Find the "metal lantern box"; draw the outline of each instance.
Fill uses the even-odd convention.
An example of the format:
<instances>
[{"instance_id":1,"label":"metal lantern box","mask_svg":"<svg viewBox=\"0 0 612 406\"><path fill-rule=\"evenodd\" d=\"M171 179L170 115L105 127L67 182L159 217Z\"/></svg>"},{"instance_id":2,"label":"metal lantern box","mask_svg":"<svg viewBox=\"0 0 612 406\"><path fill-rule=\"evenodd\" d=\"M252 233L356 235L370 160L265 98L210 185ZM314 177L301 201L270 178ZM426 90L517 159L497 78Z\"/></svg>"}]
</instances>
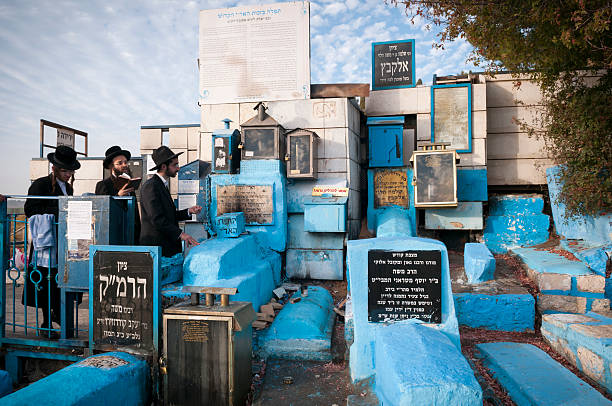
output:
<instances>
[{"instance_id":1,"label":"metal lantern box","mask_svg":"<svg viewBox=\"0 0 612 406\"><path fill-rule=\"evenodd\" d=\"M455 150L445 150L443 146L432 145L432 146L426 145L423 150L413 152L412 160L414 168L414 176L413 180L414 190L414 202L415 207L455 207L458 205L457 194L457 172L456 165L458 156ZM443 149L427 149L439 147Z\"/></svg>"},{"instance_id":2,"label":"metal lantern box","mask_svg":"<svg viewBox=\"0 0 612 406\"><path fill-rule=\"evenodd\" d=\"M287 153L285 159L287 162L287 178L316 179L318 174L318 167L317 162L319 137L315 132L302 129L295 129L286 134Z\"/></svg>"},{"instance_id":3,"label":"metal lantern box","mask_svg":"<svg viewBox=\"0 0 612 406\"><path fill-rule=\"evenodd\" d=\"M369 167L385 167L404 166L403 147L403 134L404 116L395 116L393 117L371 117L367 119L369 143Z\"/></svg>"},{"instance_id":4,"label":"metal lantern box","mask_svg":"<svg viewBox=\"0 0 612 406\"><path fill-rule=\"evenodd\" d=\"M242 150L241 158L246 160L263 159L271 159L280 160L284 158L285 154L285 143L284 128L273 118L266 113L266 108L263 103L259 103L255 108L258 112L256 116L241 125L241 142L240 146Z\"/></svg>"},{"instance_id":5,"label":"metal lantern box","mask_svg":"<svg viewBox=\"0 0 612 406\"><path fill-rule=\"evenodd\" d=\"M304 231L311 232L346 232L346 209L348 197L318 196L309 196L304 199Z\"/></svg>"},{"instance_id":6,"label":"metal lantern box","mask_svg":"<svg viewBox=\"0 0 612 406\"><path fill-rule=\"evenodd\" d=\"M164 310L163 319L163 356L166 363L164 379L164 405L190 405L229 406L244 405L250 390L252 375L252 322L255 318L255 313L250 302L230 302L227 306L219 305L206 306L200 304L192 305L188 302L183 302Z\"/></svg>"},{"instance_id":7,"label":"metal lantern box","mask_svg":"<svg viewBox=\"0 0 612 406\"><path fill-rule=\"evenodd\" d=\"M240 142L240 132L236 129L230 129L231 120L227 119L222 120L224 123L224 128L213 131L212 136L212 173L237 173L239 167L240 157L240 152L238 147Z\"/></svg>"}]
</instances>

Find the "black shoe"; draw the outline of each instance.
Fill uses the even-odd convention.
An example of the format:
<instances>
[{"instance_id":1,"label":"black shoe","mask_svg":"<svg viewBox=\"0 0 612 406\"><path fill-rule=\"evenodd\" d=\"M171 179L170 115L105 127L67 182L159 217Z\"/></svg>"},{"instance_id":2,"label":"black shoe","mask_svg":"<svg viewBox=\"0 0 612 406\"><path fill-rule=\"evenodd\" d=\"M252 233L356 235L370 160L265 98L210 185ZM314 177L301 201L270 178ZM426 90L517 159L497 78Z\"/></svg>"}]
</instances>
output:
<instances>
[{"instance_id":1,"label":"black shoe","mask_svg":"<svg viewBox=\"0 0 612 406\"><path fill-rule=\"evenodd\" d=\"M56 340L60 338L60 336L58 332L54 331L46 331L44 330L40 333L42 337L48 338L54 340ZM40 327L42 329L50 328L45 324L47 323L42 323Z\"/></svg>"}]
</instances>

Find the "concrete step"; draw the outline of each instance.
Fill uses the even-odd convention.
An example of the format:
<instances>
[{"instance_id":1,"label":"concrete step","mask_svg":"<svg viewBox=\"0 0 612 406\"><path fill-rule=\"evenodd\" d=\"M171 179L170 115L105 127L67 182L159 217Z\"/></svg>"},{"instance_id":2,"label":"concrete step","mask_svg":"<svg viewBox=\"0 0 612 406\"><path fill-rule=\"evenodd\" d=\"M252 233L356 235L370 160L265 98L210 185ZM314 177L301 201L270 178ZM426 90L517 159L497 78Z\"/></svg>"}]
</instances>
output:
<instances>
[{"instance_id":1,"label":"concrete step","mask_svg":"<svg viewBox=\"0 0 612 406\"><path fill-rule=\"evenodd\" d=\"M511 398L518 406L527 405L587 405L591 406L600 405L611 405L612 403L592 387L580 379L537 347L529 344L505 342L477 344L476 348L483 360L483 364L490 370L493 376L508 393Z\"/></svg>"},{"instance_id":2,"label":"concrete step","mask_svg":"<svg viewBox=\"0 0 612 406\"><path fill-rule=\"evenodd\" d=\"M585 314L553 314L543 315L541 329L542 335L552 348L578 369L605 388L608 392L612 394L612 319L593 312Z\"/></svg>"}]
</instances>

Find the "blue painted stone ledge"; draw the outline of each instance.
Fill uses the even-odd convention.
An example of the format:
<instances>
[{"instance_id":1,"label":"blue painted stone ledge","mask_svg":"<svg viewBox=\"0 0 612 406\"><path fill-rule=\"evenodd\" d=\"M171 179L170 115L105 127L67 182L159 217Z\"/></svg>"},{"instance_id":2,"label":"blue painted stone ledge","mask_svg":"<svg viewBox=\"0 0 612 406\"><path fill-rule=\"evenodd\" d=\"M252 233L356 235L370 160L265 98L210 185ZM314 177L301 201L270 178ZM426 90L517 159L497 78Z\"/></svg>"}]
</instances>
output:
<instances>
[{"instance_id":1,"label":"blue painted stone ledge","mask_svg":"<svg viewBox=\"0 0 612 406\"><path fill-rule=\"evenodd\" d=\"M498 295L473 293L454 293L455 308L460 325L476 328L491 330L520 332L529 331L534 331L535 315L535 299L529 293L521 294L502 294Z\"/></svg>"},{"instance_id":2,"label":"blue painted stone ledge","mask_svg":"<svg viewBox=\"0 0 612 406\"><path fill-rule=\"evenodd\" d=\"M485 244L479 243L466 243L464 249L464 269L469 283L481 283L487 281L492 280L495 272L495 259Z\"/></svg>"}]
</instances>

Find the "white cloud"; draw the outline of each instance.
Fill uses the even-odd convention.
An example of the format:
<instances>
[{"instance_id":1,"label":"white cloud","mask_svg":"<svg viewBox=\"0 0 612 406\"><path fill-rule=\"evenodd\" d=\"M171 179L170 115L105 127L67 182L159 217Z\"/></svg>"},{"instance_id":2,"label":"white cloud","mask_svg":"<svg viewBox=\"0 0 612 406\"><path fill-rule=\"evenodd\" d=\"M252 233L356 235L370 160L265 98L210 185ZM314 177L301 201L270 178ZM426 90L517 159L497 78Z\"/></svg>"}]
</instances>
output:
<instances>
[{"instance_id":1,"label":"white cloud","mask_svg":"<svg viewBox=\"0 0 612 406\"><path fill-rule=\"evenodd\" d=\"M347 10L347 6L342 2L336 2L328 5L324 7L323 12L323 14L326 14L334 16L338 14Z\"/></svg>"}]
</instances>

